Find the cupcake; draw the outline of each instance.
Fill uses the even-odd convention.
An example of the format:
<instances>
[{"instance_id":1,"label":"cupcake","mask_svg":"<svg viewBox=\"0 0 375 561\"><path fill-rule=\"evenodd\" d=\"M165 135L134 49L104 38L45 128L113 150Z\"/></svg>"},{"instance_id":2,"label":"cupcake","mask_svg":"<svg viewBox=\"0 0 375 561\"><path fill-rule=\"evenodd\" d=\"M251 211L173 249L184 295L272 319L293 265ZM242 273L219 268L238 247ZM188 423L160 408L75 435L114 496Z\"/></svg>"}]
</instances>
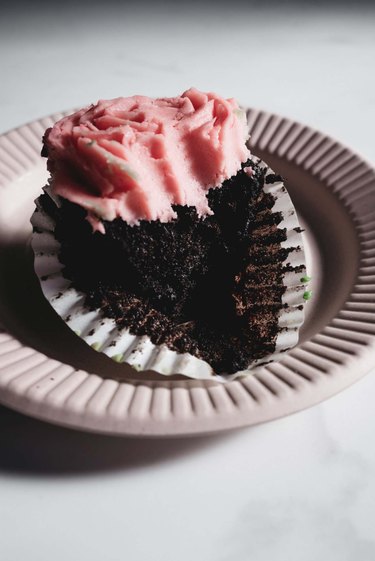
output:
<instances>
[{"instance_id":1,"label":"cupcake","mask_svg":"<svg viewBox=\"0 0 375 561\"><path fill-rule=\"evenodd\" d=\"M296 214L281 178L249 151L246 115L235 100L191 89L178 97L156 99L140 96L101 101L60 120L44 134L42 155L46 157L51 179L39 198L32 218L35 266L44 294L65 322L96 350L103 352L119 362L127 362L139 370L153 370L165 374L183 374L193 377L231 379L273 359L296 343L303 316L307 280L301 234Z\"/></svg>"}]
</instances>

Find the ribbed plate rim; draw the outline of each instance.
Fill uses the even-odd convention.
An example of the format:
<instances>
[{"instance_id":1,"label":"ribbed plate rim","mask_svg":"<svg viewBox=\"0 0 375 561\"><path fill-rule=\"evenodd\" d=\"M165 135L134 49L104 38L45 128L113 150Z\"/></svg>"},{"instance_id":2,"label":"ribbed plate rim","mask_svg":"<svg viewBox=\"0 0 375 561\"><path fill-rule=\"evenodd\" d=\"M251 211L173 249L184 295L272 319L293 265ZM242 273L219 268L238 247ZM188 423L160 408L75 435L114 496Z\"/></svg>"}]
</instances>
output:
<instances>
[{"instance_id":1,"label":"ribbed plate rim","mask_svg":"<svg viewBox=\"0 0 375 561\"><path fill-rule=\"evenodd\" d=\"M347 209L360 240L358 276L353 291L336 317L317 334L286 355L279 363L267 366L251 377L223 384L192 381L115 381L74 369L21 344L15 337L5 331L0 332L0 402L17 410L44 420L79 429L112 434L140 436L166 436L204 434L263 422L289 414L324 400L358 380L368 372L375 355L375 314L366 311L366 301L360 299L362 295L375 300L375 239L365 237L375 229L374 212L362 212L373 198L375 191L375 171L373 166L353 151L327 135L295 121L263 110L248 109L248 117L255 147L268 148L279 139L273 150L324 182ZM67 111L33 121L0 136L0 190L32 169L40 159L41 134ZM365 311L352 311L348 305L354 293ZM342 350L343 344L351 349L351 353Z\"/></svg>"}]
</instances>

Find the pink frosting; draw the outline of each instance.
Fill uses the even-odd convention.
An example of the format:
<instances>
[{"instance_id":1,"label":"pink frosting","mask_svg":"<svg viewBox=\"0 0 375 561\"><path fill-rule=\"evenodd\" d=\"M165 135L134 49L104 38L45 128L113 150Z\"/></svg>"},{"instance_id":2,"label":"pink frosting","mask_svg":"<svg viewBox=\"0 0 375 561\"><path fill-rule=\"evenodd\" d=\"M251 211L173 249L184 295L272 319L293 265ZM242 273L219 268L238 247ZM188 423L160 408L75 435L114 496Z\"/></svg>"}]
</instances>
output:
<instances>
[{"instance_id":1,"label":"pink frosting","mask_svg":"<svg viewBox=\"0 0 375 561\"><path fill-rule=\"evenodd\" d=\"M186 205L195 207L200 216L211 214L206 195L209 188L218 186L226 179L236 174L250 154L245 142L248 136L245 116L234 99L225 99L213 93L203 93L195 89L190 89L179 97L155 99L142 96L136 96L99 102L62 119L46 132L44 140L47 149L52 191L86 209L89 220L95 230L105 231L101 219L112 220L119 216L130 224L137 224L141 219L150 220L171 221L176 215L171 205Z\"/></svg>"}]
</instances>

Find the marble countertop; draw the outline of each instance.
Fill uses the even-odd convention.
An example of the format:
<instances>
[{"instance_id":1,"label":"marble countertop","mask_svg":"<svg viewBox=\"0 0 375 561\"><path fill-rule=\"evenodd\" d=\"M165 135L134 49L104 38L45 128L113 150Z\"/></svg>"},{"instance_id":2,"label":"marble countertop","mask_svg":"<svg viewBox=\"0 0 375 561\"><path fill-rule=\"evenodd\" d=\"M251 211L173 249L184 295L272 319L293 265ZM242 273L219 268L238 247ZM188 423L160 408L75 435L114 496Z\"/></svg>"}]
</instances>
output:
<instances>
[{"instance_id":1,"label":"marble countertop","mask_svg":"<svg viewBox=\"0 0 375 561\"><path fill-rule=\"evenodd\" d=\"M375 408L375 370L359 383L316 407L268 424L216 436L191 439L152 440L123 439L75 432L36 421L0 407L0 559L7 561L111 561L126 560L179 561L374 561L375 553L373 522L375 515ZM238 98L241 102L285 115L327 132L375 162L373 131L375 120L375 33L375 7L369 4L343 5L337 2L314 9L307 4L264 9L248 3L186 5L117 3L93 4L89 12L82 3L36 3L32 10L18 3L3 9L0 25L0 133L52 112L123 94L173 95L193 85Z\"/></svg>"}]
</instances>

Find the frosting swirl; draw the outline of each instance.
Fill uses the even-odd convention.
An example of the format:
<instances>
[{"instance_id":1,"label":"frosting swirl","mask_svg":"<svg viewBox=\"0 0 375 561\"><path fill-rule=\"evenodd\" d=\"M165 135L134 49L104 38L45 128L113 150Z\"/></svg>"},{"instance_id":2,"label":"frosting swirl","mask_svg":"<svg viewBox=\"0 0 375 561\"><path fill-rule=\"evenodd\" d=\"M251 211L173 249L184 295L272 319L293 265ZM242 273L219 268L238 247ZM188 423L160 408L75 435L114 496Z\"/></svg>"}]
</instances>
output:
<instances>
[{"instance_id":1,"label":"frosting swirl","mask_svg":"<svg viewBox=\"0 0 375 561\"><path fill-rule=\"evenodd\" d=\"M236 174L250 154L245 142L248 137L245 115L234 99L225 99L213 93L204 93L192 88L178 97L154 99L145 96L121 97L111 100L99 102L62 119L46 132L44 139L45 151L48 155L48 168L51 173L51 186L53 193L79 205L87 210L88 218L94 230L104 231L102 220L112 220L119 217L130 224L137 224L141 220L159 220L166 223L176 217L172 205L186 205L195 207L199 216L211 214L206 195L209 188L218 186L226 179Z\"/></svg>"}]
</instances>

